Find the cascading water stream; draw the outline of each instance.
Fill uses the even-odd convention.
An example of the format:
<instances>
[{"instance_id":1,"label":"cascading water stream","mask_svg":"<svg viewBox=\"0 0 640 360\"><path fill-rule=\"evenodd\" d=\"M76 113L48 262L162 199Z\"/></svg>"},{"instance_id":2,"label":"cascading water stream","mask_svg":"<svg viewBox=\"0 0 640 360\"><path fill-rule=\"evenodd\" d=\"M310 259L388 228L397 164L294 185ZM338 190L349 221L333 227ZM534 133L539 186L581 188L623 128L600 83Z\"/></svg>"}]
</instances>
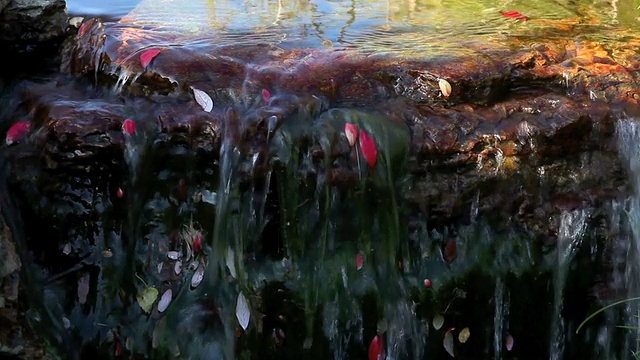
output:
<instances>
[{"instance_id":1,"label":"cascading water stream","mask_svg":"<svg viewBox=\"0 0 640 360\"><path fill-rule=\"evenodd\" d=\"M553 316L551 320L551 332L550 355L550 360L560 360L564 358L565 345L566 339L566 323L563 317L564 301L564 295L569 267L577 252L581 245L589 214L587 210L579 209L570 212L564 211L561 216L560 225L556 248L557 256L557 261L554 271L554 276L553 281L554 291Z\"/></svg>"}]
</instances>

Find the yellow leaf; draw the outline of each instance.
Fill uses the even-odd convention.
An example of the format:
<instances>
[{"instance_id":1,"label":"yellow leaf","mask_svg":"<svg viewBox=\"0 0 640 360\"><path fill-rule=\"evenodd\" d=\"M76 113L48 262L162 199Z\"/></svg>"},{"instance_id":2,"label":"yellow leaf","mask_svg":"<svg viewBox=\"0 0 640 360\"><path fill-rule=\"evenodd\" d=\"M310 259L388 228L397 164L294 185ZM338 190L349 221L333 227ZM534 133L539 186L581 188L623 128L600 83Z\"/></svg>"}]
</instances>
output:
<instances>
[{"instance_id":1,"label":"yellow leaf","mask_svg":"<svg viewBox=\"0 0 640 360\"><path fill-rule=\"evenodd\" d=\"M158 296L158 290L153 287L145 286L142 293L137 294L136 298L140 307L141 307L143 311L148 313Z\"/></svg>"},{"instance_id":2,"label":"yellow leaf","mask_svg":"<svg viewBox=\"0 0 640 360\"><path fill-rule=\"evenodd\" d=\"M470 331L468 327L465 327L465 328L461 330L458 336L458 339L460 343L466 343L466 342L470 336Z\"/></svg>"},{"instance_id":3,"label":"yellow leaf","mask_svg":"<svg viewBox=\"0 0 640 360\"><path fill-rule=\"evenodd\" d=\"M450 84L447 80L443 79L439 79L438 84L441 91L444 97L448 97L451 95L452 89L451 85Z\"/></svg>"}]
</instances>

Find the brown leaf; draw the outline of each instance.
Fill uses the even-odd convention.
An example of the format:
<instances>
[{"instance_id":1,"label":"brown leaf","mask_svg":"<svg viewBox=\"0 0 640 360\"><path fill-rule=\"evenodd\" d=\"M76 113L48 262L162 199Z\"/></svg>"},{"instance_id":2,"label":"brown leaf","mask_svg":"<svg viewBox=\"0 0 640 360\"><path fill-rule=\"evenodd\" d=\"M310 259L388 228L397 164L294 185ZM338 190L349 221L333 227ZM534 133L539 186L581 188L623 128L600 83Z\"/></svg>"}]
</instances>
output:
<instances>
[{"instance_id":1,"label":"brown leaf","mask_svg":"<svg viewBox=\"0 0 640 360\"><path fill-rule=\"evenodd\" d=\"M442 254L444 261L448 264L450 264L456 259L457 255L457 247L456 243L454 239L450 238L451 239L446 240L443 247Z\"/></svg>"}]
</instances>

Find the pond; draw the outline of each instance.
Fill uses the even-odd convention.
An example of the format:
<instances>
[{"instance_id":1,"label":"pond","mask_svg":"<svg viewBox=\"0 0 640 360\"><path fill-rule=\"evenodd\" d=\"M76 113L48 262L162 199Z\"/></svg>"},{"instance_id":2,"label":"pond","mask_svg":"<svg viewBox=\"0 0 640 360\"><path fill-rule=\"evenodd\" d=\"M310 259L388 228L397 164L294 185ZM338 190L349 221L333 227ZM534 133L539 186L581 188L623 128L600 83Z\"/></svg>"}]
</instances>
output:
<instances>
[{"instance_id":1,"label":"pond","mask_svg":"<svg viewBox=\"0 0 640 360\"><path fill-rule=\"evenodd\" d=\"M616 301L640 296L640 129L639 125L640 5L637 1L285 1L123 0L97 6L92 1L68 1L69 15L85 17L62 47L58 70L12 80L2 95L0 122L8 132L0 161L3 214L21 253L26 317L46 343L47 354L54 358L254 359L633 359L640 348L637 329L640 308L634 301L609 308L583 324L590 314Z\"/></svg>"}]
</instances>

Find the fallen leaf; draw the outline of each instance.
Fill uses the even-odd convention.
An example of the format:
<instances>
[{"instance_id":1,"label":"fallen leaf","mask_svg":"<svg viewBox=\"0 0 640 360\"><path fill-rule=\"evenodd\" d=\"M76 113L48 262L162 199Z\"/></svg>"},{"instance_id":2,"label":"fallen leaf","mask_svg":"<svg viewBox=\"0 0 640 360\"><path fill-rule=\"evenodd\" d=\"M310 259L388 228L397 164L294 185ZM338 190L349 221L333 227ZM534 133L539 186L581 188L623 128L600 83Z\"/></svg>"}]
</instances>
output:
<instances>
[{"instance_id":1,"label":"fallen leaf","mask_svg":"<svg viewBox=\"0 0 640 360\"><path fill-rule=\"evenodd\" d=\"M356 264L357 270L360 270L363 266L363 257L358 253L356 256Z\"/></svg>"},{"instance_id":2,"label":"fallen leaf","mask_svg":"<svg viewBox=\"0 0 640 360\"><path fill-rule=\"evenodd\" d=\"M438 330L443 326L444 322L444 317L440 314L436 314L433 319L432 322L432 324L436 331L437 330Z\"/></svg>"},{"instance_id":3,"label":"fallen leaf","mask_svg":"<svg viewBox=\"0 0 640 360\"><path fill-rule=\"evenodd\" d=\"M438 84L441 91L444 97L448 97L451 95L452 89L451 85L450 84L447 80L443 79L439 79Z\"/></svg>"},{"instance_id":4,"label":"fallen leaf","mask_svg":"<svg viewBox=\"0 0 640 360\"><path fill-rule=\"evenodd\" d=\"M372 138L363 130L361 130L359 136L359 144L362 151L365 159L369 165L372 169L375 167L377 159L378 153L376 145Z\"/></svg>"},{"instance_id":5,"label":"fallen leaf","mask_svg":"<svg viewBox=\"0 0 640 360\"><path fill-rule=\"evenodd\" d=\"M69 329L71 325L70 320L66 317L63 316L62 318L63 326L65 329Z\"/></svg>"},{"instance_id":6,"label":"fallen leaf","mask_svg":"<svg viewBox=\"0 0 640 360\"><path fill-rule=\"evenodd\" d=\"M511 351L514 345L514 339L512 335L508 333L505 339L505 344L507 351Z\"/></svg>"},{"instance_id":7,"label":"fallen leaf","mask_svg":"<svg viewBox=\"0 0 640 360\"><path fill-rule=\"evenodd\" d=\"M424 285L426 288L430 288L432 285L432 281L429 279L424 279Z\"/></svg>"},{"instance_id":8,"label":"fallen leaf","mask_svg":"<svg viewBox=\"0 0 640 360\"><path fill-rule=\"evenodd\" d=\"M171 289L167 289L163 294L161 297L160 301L158 303L158 312L162 313L166 310L170 303L172 299L172 291Z\"/></svg>"},{"instance_id":9,"label":"fallen leaf","mask_svg":"<svg viewBox=\"0 0 640 360\"><path fill-rule=\"evenodd\" d=\"M62 250L62 253L66 255L69 255L71 251L71 245L68 241L64 246Z\"/></svg>"},{"instance_id":10,"label":"fallen leaf","mask_svg":"<svg viewBox=\"0 0 640 360\"><path fill-rule=\"evenodd\" d=\"M237 279L235 264L235 254L233 249L229 246L227 250L226 259L226 265L228 268L232 277Z\"/></svg>"},{"instance_id":11,"label":"fallen leaf","mask_svg":"<svg viewBox=\"0 0 640 360\"><path fill-rule=\"evenodd\" d=\"M191 280L191 287L194 288L198 286L202 281L204 276L204 266L201 264L199 264L194 273Z\"/></svg>"},{"instance_id":12,"label":"fallen leaf","mask_svg":"<svg viewBox=\"0 0 640 360\"><path fill-rule=\"evenodd\" d=\"M501 12L501 15L510 18L512 18L523 21L527 21L527 17L522 15L522 14L517 11L513 10L509 11L503 12Z\"/></svg>"},{"instance_id":13,"label":"fallen leaf","mask_svg":"<svg viewBox=\"0 0 640 360\"><path fill-rule=\"evenodd\" d=\"M89 275L85 273L78 281L77 295L79 300L80 304L85 304L87 300L87 298L89 291Z\"/></svg>"},{"instance_id":14,"label":"fallen leaf","mask_svg":"<svg viewBox=\"0 0 640 360\"><path fill-rule=\"evenodd\" d=\"M120 188L118 188L116 194L118 198L122 198L124 194L123 195L123 190Z\"/></svg>"},{"instance_id":15,"label":"fallen leaf","mask_svg":"<svg viewBox=\"0 0 640 360\"><path fill-rule=\"evenodd\" d=\"M451 264L457 257L457 245L455 240L451 238L446 240L442 251L442 257L446 264Z\"/></svg>"},{"instance_id":16,"label":"fallen leaf","mask_svg":"<svg viewBox=\"0 0 640 360\"><path fill-rule=\"evenodd\" d=\"M454 357L453 340L452 331L450 330L445 333L445 335L443 341L443 345L445 349L450 356Z\"/></svg>"},{"instance_id":17,"label":"fallen leaf","mask_svg":"<svg viewBox=\"0 0 640 360\"><path fill-rule=\"evenodd\" d=\"M358 135L358 131L355 125L350 123L346 123L345 126L345 134L347 138L350 147L354 146Z\"/></svg>"},{"instance_id":18,"label":"fallen leaf","mask_svg":"<svg viewBox=\"0 0 640 360\"><path fill-rule=\"evenodd\" d=\"M79 29L77 34L79 38L83 37L83 36L86 32L93 24L95 22L96 18L90 18L90 19L80 25Z\"/></svg>"},{"instance_id":19,"label":"fallen leaf","mask_svg":"<svg viewBox=\"0 0 640 360\"><path fill-rule=\"evenodd\" d=\"M109 249L107 249L102 251L102 256L105 258L111 258L113 255L112 251Z\"/></svg>"},{"instance_id":20,"label":"fallen leaf","mask_svg":"<svg viewBox=\"0 0 640 360\"><path fill-rule=\"evenodd\" d=\"M468 327L466 327L462 329L458 335L458 339L460 343L466 343L470 336L470 331Z\"/></svg>"},{"instance_id":21,"label":"fallen leaf","mask_svg":"<svg viewBox=\"0 0 640 360\"><path fill-rule=\"evenodd\" d=\"M209 112L211 112L213 108L213 101L209 95L205 92L201 90L192 87L192 88L196 102L202 107L204 111Z\"/></svg>"},{"instance_id":22,"label":"fallen leaf","mask_svg":"<svg viewBox=\"0 0 640 360\"><path fill-rule=\"evenodd\" d=\"M167 253L167 257L172 260L177 260L180 256L178 251L168 251Z\"/></svg>"},{"instance_id":23,"label":"fallen leaf","mask_svg":"<svg viewBox=\"0 0 640 360\"><path fill-rule=\"evenodd\" d=\"M265 105L267 101L268 101L271 96L270 92L266 89L262 89L262 95Z\"/></svg>"},{"instance_id":24,"label":"fallen leaf","mask_svg":"<svg viewBox=\"0 0 640 360\"><path fill-rule=\"evenodd\" d=\"M182 269L182 262L177 260L174 266L174 271L176 275L180 274Z\"/></svg>"},{"instance_id":25,"label":"fallen leaf","mask_svg":"<svg viewBox=\"0 0 640 360\"><path fill-rule=\"evenodd\" d=\"M9 145L25 138L29 131L31 126L31 123L27 121L22 121L14 124L10 127L6 135L5 144Z\"/></svg>"},{"instance_id":26,"label":"fallen leaf","mask_svg":"<svg viewBox=\"0 0 640 360\"><path fill-rule=\"evenodd\" d=\"M158 291L156 288L145 285L142 292L136 295L136 298L139 305L144 312L148 313L158 296Z\"/></svg>"},{"instance_id":27,"label":"fallen leaf","mask_svg":"<svg viewBox=\"0 0 640 360\"><path fill-rule=\"evenodd\" d=\"M123 122L122 127L122 132L128 135L132 135L135 133L136 129L136 125L134 121L130 119L127 119Z\"/></svg>"},{"instance_id":28,"label":"fallen leaf","mask_svg":"<svg viewBox=\"0 0 640 360\"><path fill-rule=\"evenodd\" d=\"M240 292L237 299L236 308L236 316L241 327L245 330L247 329L250 319L250 313L249 306L247 300L242 292Z\"/></svg>"},{"instance_id":29,"label":"fallen leaf","mask_svg":"<svg viewBox=\"0 0 640 360\"><path fill-rule=\"evenodd\" d=\"M376 335L372 340L369 346L368 353L368 359L371 360L376 360L383 359L383 353L382 355L383 347L383 343L381 338L380 337Z\"/></svg>"},{"instance_id":30,"label":"fallen leaf","mask_svg":"<svg viewBox=\"0 0 640 360\"><path fill-rule=\"evenodd\" d=\"M197 232L197 233L194 240L193 247L195 252L198 253L201 251L201 238L202 236L200 232Z\"/></svg>"},{"instance_id":31,"label":"fallen leaf","mask_svg":"<svg viewBox=\"0 0 640 360\"><path fill-rule=\"evenodd\" d=\"M160 53L160 49L151 49L144 52L140 55L140 59L142 67L146 68L153 59Z\"/></svg>"}]
</instances>

